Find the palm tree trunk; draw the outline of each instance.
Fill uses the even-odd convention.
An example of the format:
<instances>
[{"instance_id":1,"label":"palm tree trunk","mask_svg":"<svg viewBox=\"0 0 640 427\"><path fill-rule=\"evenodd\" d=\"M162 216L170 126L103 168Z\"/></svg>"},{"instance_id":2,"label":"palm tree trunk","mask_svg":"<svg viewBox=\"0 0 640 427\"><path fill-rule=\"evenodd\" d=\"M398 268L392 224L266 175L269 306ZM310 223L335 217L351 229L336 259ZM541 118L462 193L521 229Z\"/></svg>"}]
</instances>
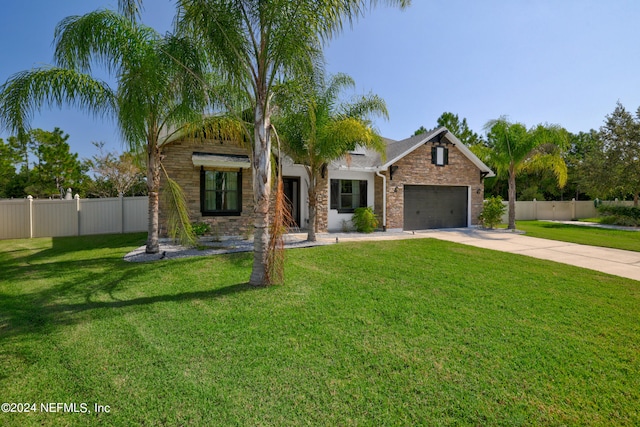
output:
<instances>
[{"instance_id":1,"label":"palm tree trunk","mask_svg":"<svg viewBox=\"0 0 640 427\"><path fill-rule=\"evenodd\" d=\"M159 200L160 178L160 150L158 149L156 141L150 138L147 145L148 149L147 170L147 183L149 204L148 207L148 236L146 246L146 253L154 254L159 252Z\"/></svg>"},{"instance_id":2,"label":"palm tree trunk","mask_svg":"<svg viewBox=\"0 0 640 427\"><path fill-rule=\"evenodd\" d=\"M270 116L268 110L268 104L259 99L256 104L254 132L253 163L254 223L255 228L254 237L254 257L252 270L249 283L255 286L269 286L267 275L268 267L268 252L269 232L268 228L269 220L269 202L271 186L271 167Z\"/></svg>"},{"instance_id":3,"label":"palm tree trunk","mask_svg":"<svg viewBox=\"0 0 640 427\"><path fill-rule=\"evenodd\" d=\"M515 219L515 211L516 191L516 187L515 168L513 164L509 166L508 189L508 229L512 230L516 230Z\"/></svg>"},{"instance_id":4,"label":"palm tree trunk","mask_svg":"<svg viewBox=\"0 0 640 427\"><path fill-rule=\"evenodd\" d=\"M309 215L308 234L307 239L309 242L313 242L317 241L316 231L317 213L317 193L316 184L317 180L315 176L313 171L307 168L307 172L309 177L309 186L308 190L309 204Z\"/></svg>"},{"instance_id":5,"label":"palm tree trunk","mask_svg":"<svg viewBox=\"0 0 640 427\"><path fill-rule=\"evenodd\" d=\"M317 208L316 199L316 193L315 186L312 190L311 186L308 191L309 201L309 220L307 241L312 242L317 242L316 229Z\"/></svg>"}]
</instances>

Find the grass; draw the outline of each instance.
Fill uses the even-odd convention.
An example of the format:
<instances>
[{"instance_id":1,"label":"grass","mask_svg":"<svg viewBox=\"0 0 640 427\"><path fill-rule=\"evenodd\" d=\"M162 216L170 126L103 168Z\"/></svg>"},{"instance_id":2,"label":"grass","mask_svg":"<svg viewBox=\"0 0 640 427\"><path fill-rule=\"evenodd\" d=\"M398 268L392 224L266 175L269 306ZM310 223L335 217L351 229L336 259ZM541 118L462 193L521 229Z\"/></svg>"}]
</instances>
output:
<instances>
[{"instance_id":1,"label":"grass","mask_svg":"<svg viewBox=\"0 0 640 427\"><path fill-rule=\"evenodd\" d=\"M634 251L640 251L640 231L630 231L574 225L542 221L517 221L516 228L525 231L527 236L556 240L588 245L606 247Z\"/></svg>"},{"instance_id":2,"label":"grass","mask_svg":"<svg viewBox=\"0 0 640 427\"><path fill-rule=\"evenodd\" d=\"M0 241L0 402L66 402L109 405L110 413L0 413L0 426L56 425L456 425L639 425L640 417L640 283L569 266L430 239L342 244L287 251L286 285L263 289L247 287L252 258L250 254L198 257L141 264L124 263L121 256L144 241L144 235L128 235Z\"/></svg>"}]
</instances>

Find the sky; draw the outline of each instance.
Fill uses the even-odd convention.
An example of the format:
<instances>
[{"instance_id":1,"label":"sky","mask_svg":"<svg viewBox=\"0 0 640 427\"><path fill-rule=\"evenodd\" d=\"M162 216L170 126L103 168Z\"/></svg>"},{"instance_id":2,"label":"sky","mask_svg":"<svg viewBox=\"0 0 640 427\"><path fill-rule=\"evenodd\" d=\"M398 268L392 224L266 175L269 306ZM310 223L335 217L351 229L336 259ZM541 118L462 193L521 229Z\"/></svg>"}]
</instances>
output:
<instances>
[{"instance_id":1,"label":"sky","mask_svg":"<svg viewBox=\"0 0 640 427\"><path fill-rule=\"evenodd\" d=\"M531 127L540 123L558 124L573 133L598 129L619 101L632 113L640 106L640 1L630 0L413 0L411 6L403 11L380 5L328 43L324 51L328 73L347 72L357 83L356 93L375 93L386 101L390 116L388 121L378 120L375 125L384 137L403 140L421 126L433 128L442 112L451 112L466 120L473 131L482 134L487 121L503 116ZM52 63L52 41L55 25L64 18L102 8L117 9L117 0L25 0L5 2L0 15L0 84L14 73ZM104 142L109 149L120 151L124 149L115 124L98 119L74 109L59 110L55 106L36 113L30 126L47 130L59 127L70 135L71 150L88 159L97 152L91 142ZM174 0L146 0L143 23L163 33L171 29L175 6ZM2 129L0 139L10 135Z\"/></svg>"}]
</instances>

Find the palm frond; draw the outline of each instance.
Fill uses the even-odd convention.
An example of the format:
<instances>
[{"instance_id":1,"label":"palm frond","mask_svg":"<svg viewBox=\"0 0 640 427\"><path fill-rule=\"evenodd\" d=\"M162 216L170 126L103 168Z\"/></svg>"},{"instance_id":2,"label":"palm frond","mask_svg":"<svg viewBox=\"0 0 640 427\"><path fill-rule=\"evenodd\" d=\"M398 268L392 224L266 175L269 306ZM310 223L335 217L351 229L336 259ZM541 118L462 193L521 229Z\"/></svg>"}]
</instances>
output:
<instances>
[{"instance_id":1,"label":"palm frond","mask_svg":"<svg viewBox=\"0 0 640 427\"><path fill-rule=\"evenodd\" d=\"M187 205L184 193L178 183L169 177L163 165L162 168L166 181L166 186L162 194L167 211L167 233L173 239L178 241L185 246L195 246L196 242L196 238L190 222Z\"/></svg>"},{"instance_id":2,"label":"palm frond","mask_svg":"<svg viewBox=\"0 0 640 427\"><path fill-rule=\"evenodd\" d=\"M334 119L320 130L318 149L321 152L320 157L328 161L337 159L354 150L357 146L361 146L373 149L377 151L383 156L385 155L385 145L382 137L375 132L367 123L352 117Z\"/></svg>"},{"instance_id":3,"label":"palm frond","mask_svg":"<svg viewBox=\"0 0 640 427\"><path fill-rule=\"evenodd\" d=\"M284 235L289 229L293 223L293 219L287 206L286 197L284 193L282 177L278 175L277 180L276 194L272 221L270 225L269 236L269 242L267 254L268 258L268 264L267 277L268 283L275 284L282 284L284 281L284 264L285 260L284 241Z\"/></svg>"},{"instance_id":4,"label":"palm frond","mask_svg":"<svg viewBox=\"0 0 640 427\"><path fill-rule=\"evenodd\" d=\"M352 0L350 1L341 1L317 2L317 8L316 15L322 18L310 22L317 22L316 29L324 40L330 40L342 31L345 24L352 26L359 19L363 17L369 9L374 7L381 3L399 8L404 9L411 5L411 0Z\"/></svg>"},{"instance_id":5,"label":"palm frond","mask_svg":"<svg viewBox=\"0 0 640 427\"><path fill-rule=\"evenodd\" d=\"M0 87L0 119L4 128L16 132L27 130L35 111L39 111L43 105L57 106L70 105L89 111L98 116L104 116L114 113L116 104L115 96L111 88L106 83L94 79L90 76L72 70L54 67L47 67L20 72L13 75Z\"/></svg>"},{"instance_id":6,"label":"palm frond","mask_svg":"<svg viewBox=\"0 0 640 427\"><path fill-rule=\"evenodd\" d=\"M545 144L545 145L534 151L528 159L524 161L519 169L520 171L531 172L538 172L547 170L551 170L556 178L559 187L563 188L566 184L568 177L568 169L564 160L558 147L551 144Z\"/></svg>"},{"instance_id":7,"label":"palm frond","mask_svg":"<svg viewBox=\"0 0 640 427\"><path fill-rule=\"evenodd\" d=\"M117 76L123 70L131 67L149 57L148 51L153 50L153 42L161 38L159 34L151 28L131 21L116 12L108 10L100 10L80 16L71 16L64 19L56 26L54 37L55 51L54 56L56 64L60 67L74 69L84 72L91 72L92 63L101 64L107 70Z\"/></svg>"},{"instance_id":8,"label":"palm frond","mask_svg":"<svg viewBox=\"0 0 640 427\"><path fill-rule=\"evenodd\" d=\"M338 100L340 93L346 89L355 89L356 86L355 81L352 77L344 73L338 73L330 77L328 84L324 89L321 98L322 102L329 104L333 104ZM321 88L326 84L322 81L315 82L316 87Z\"/></svg>"},{"instance_id":9,"label":"palm frond","mask_svg":"<svg viewBox=\"0 0 640 427\"><path fill-rule=\"evenodd\" d=\"M142 10L143 10L142 0L118 0L118 8L121 14L133 22L140 19Z\"/></svg>"},{"instance_id":10,"label":"palm frond","mask_svg":"<svg viewBox=\"0 0 640 427\"><path fill-rule=\"evenodd\" d=\"M360 96L350 103L344 106L344 114L350 117L355 117L363 120L370 119L374 117L380 117L386 120L390 119L385 100L377 95L373 94L366 95Z\"/></svg>"}]
</instances>

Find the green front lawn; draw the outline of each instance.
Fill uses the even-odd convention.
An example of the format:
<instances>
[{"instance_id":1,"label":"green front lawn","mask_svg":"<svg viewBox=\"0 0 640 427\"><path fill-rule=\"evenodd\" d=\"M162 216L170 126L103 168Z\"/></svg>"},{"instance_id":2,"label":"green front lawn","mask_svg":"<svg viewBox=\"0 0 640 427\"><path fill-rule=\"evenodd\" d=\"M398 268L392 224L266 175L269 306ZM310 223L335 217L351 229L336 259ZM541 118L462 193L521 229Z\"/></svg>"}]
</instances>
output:
<instances>
[{"instance_id":1,"label":"green front lawn","mask_svg":"<svg viewBox=\"0 0 640 427\"><path fill-rule=\"evenodd\" d=\"M527 236L563 241L581 244L613 248L634 251L640 251L640 231L629 231L567 224L541 221L517 221L516 229L525 231Z\"/></svg>"},{"instance_id":2,"label":"green front lawn","mask_svg":"<svg viewBox=\"0 0 640 427\"><path fill-rule=\"evenodd\" d=\"M430 239L341 244L287 251L286 284L263 290L247 287L252 254L192 258L141 264L124 263L121 256L144 242L144 235L135 235L0 241L0 402L60 402L109 406L109 413L0 413L0 426L56 425L375 425L639 425L640 417L640 283L566 265Z\"/></svg>"}]
</instances>

